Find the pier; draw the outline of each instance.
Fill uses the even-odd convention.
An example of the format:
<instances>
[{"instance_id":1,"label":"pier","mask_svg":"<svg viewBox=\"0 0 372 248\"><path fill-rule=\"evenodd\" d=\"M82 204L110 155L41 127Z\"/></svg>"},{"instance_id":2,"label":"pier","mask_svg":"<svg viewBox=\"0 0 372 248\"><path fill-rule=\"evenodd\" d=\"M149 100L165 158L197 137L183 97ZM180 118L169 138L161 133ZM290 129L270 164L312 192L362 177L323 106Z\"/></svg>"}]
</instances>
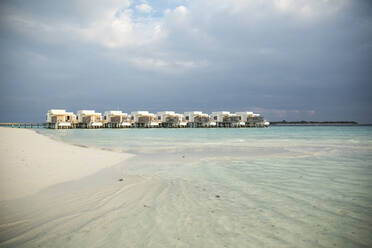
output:
<instances>
[{"instance_id":1,"label":"pier","mask_svg":"<svg viewBox=\"0 0 372 248\"><path fill-rule=\"evenodd\" d=\"M12 122L10 123L0 123L0 127L4 127L21 128L46 128L48 123L32 122Z\"/></svg>"}]
</instances>

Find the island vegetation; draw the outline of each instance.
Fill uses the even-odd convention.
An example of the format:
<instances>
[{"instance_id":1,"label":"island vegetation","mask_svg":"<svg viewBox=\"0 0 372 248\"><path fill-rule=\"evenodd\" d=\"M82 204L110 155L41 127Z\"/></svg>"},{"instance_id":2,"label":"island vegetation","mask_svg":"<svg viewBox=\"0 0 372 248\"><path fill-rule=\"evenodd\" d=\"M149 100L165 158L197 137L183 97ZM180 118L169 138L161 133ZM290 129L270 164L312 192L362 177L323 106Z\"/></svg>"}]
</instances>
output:
<instances>
[{"instance_id":1,"label":"island vegetation","mask_svg":"<svg viewBox=\"0 0 372 248\"><path fill-rule=\"evenodd\" d=\"M358 125L358 122L354 121L303 121L305 120L299 121L288 121L285 120L281 121L272 121L271 120L270 125L281 125L285 126L296 125L296 126L301 125Z\"/></svg>"}]
</instances>

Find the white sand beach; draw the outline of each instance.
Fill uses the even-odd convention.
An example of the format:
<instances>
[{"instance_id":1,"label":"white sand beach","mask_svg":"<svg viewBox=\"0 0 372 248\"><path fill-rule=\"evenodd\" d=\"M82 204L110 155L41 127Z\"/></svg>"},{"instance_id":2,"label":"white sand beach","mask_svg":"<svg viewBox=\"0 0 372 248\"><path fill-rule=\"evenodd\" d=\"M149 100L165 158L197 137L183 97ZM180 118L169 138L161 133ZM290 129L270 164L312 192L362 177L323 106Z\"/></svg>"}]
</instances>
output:
<instances>
[{"instance_id":1,"label":"white sand beach","mask_svg":"<svg viewBox=\"0 0 372 248\"><path fill-rule=\"evenodd\" d=\"M42 189L60 183L81 178L92 174L104 168L108 168L134 155L102 150L75 146L56 141L43 135L37 134L34 130L11 128L0 128L0 135L1 139L0 148L0 201L18 198L36 193Z\"/></svg>"}]
</instances>

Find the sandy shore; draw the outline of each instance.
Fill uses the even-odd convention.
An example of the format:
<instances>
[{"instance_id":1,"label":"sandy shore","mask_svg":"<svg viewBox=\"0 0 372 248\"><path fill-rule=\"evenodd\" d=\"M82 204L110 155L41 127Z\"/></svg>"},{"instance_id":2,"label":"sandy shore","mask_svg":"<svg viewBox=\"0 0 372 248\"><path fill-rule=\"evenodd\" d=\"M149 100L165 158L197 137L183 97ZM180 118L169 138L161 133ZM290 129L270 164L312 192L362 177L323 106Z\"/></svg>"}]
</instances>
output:
<instances>
[{"instance_id":1,"label":"sandy shore","mask_svg":"<svg viewBox=\"0 0 372 248\"><path fill-rule=\"evenodd\" d=\"M234 248L261 247L312 247L372 247L371 230L371 145L335 144L333 139L320 145L303 143L292 139L299 147L299 152L309 154L314 153L312 157L299 156L297 152L279 150L269 142L266 146L252 148L246 147L249 160L235 156L236 147L230 146L226 152L212 157L211 148L207 146L193 153L172 152L166 147L156 153L130 155L69 145L38 134L30 130L0 128L1 154L0 247L98 247L120 248L125 247L177 247L181 248L196 247ZM156 139L151 143L156 149L158 144ZM93 129L89 135L97 135ZM112 130L118 134L124 130ZM253 157L253 153L260 155Z\"/></svg>"},{"instance_id":2,"label":"sandy shore","mask_svg":"<svg viewBox=\"0 0 372 248\"><path fill-rule=\"evenodd\" d=\"M0 135L1 139L0 148L0 201L18 198L33 194L41 190L50 186L72 180L76 180L94 173L100 170L114 165L132 156L131 154L118 153L96 149L75 146L56 141L28 129L4 128L0 128Z\"/></svg>"}]
</instances>

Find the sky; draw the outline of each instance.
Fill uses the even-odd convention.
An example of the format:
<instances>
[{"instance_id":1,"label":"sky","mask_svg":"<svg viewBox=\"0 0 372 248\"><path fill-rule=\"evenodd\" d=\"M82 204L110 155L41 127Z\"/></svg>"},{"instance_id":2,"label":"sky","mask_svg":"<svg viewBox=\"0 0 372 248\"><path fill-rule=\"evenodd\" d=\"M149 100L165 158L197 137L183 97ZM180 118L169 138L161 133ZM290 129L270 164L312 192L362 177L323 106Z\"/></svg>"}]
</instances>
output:
<instances>
[{"instance_id":1,"label":"sky","mask_svg":"<svg viewBox=\"0 0 372 248\"><path fill-rule=\"evenodd\" d=\"M366 0L147 0L33 0L1 0L0 7L0 122L21 121L44 121L47 109L60 108L75 112L81 109L93 109L101 112L118 109L128 112L143 110L154 112L168 110L179 112L198 110L209 113L213 111L252 111L260 113L269 121L289 120L342 121L354 120L363 123L372 123L372 1Z\"/></svg>"}]
</instances>

